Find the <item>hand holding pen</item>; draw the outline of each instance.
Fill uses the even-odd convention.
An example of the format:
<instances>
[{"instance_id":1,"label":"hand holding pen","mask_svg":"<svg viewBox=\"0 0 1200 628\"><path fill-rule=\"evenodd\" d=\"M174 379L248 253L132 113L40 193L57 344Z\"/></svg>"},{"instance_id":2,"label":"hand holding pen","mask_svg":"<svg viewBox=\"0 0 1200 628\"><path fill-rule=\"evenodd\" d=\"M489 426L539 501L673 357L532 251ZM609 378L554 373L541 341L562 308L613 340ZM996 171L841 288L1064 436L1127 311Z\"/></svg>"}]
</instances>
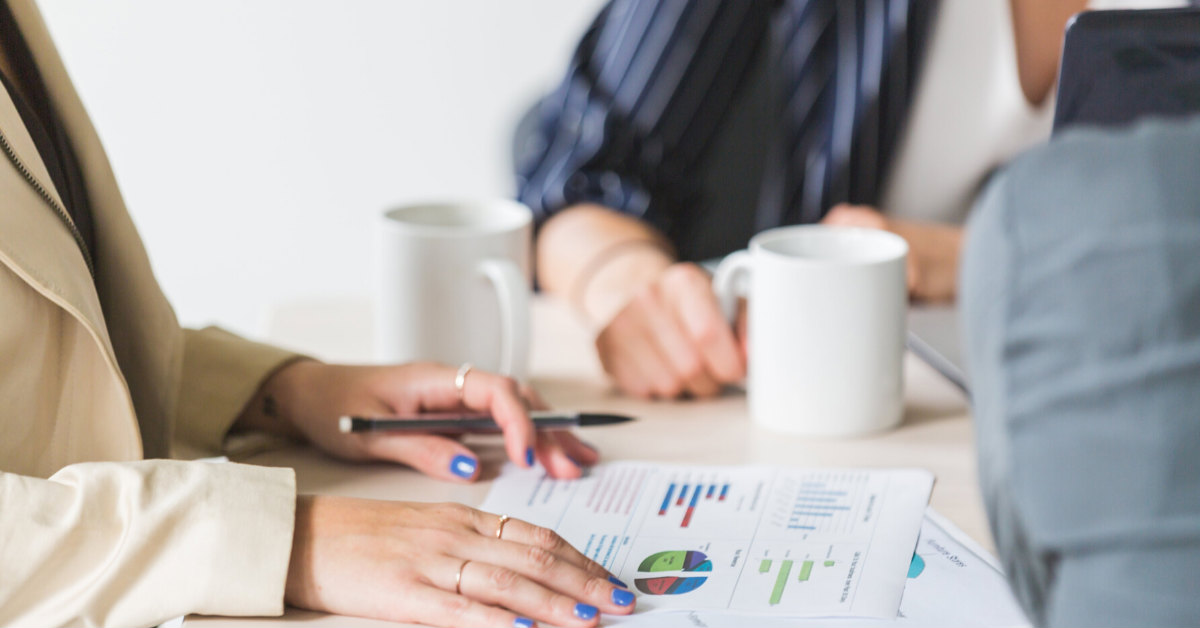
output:
<instances>
[{"instance_id":1,"label":"hand holding pen","mask_svg":"<svg viewBox=\"0 0 1200 628\"><path fill-rule=\"evenodd\" d=\"M505 456L519 467L530 467L539 462L552 477L568 479L581 476L583 468L596 463L600 456L568 430L538 431L529 417L528 408L542 406L535 393L509 378L489 372L427 363L386 366L355 366L327 364L312 360L298 360L280 369L264 383L238 419L235 429L265 431L305 440L335 457L355 461L384 461L404 464L429 475L446 481L469 482L479 478L479 458L469 445L444 433L410 432L341 433L337 417L348 415L379 417L412 416L427 412L480 412L492 415L502 429Z\"/></svg>"},{"instance_id":2,"label":"hand holding pen","mask_svg":"<svg viewBox=\"0 0 1200 628\"><path fill-rule=\"evenodd\" d=\"M343 416L338 421L339 431L346 434L355 433L419 433L440 434L501 433L502 429L492 415L484 413L426 413L409 417L370 418ZM618 424L634 420L629 417L620 415L588 413L563 413L552 411L530 411L530 418L536 430L543 431Z\"/></svg>"},{"instance_id":3,"label":"hand holding pen","mask_svg":"<svg viewBox=\"0 0 1200 628\"><path fill-rule=\"evenodd\" d=\"M425 413L408 417L373 418L344 416L339 419L339 430L343 433L382 432L420 432L457 434L470 433L496 433L502 431L492 415L485 413ZM548 411L530 411L529 416L536 430L547 430L614 425L632 421L631 417L614 414Z\"/></svg>"}]
</instances>

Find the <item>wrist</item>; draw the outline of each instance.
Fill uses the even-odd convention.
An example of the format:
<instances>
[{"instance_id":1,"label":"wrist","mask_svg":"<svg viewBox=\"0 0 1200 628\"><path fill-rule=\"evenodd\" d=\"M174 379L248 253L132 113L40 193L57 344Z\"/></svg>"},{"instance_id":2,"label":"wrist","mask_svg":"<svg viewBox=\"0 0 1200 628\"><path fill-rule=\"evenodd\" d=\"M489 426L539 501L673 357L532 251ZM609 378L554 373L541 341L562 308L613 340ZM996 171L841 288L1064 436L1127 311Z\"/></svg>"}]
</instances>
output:
<instances>
[{"instance_id":1,"label":"wrist","mask_svg":"<svg viewBox=\"0 0 1200 628\"><path fill-rule=\"evenodd\" d=\"M309 358L300 358L284 364L264 379L255 395L247 404L234 426L238 431L260 431L300 440L304 439L303 433L298 427L297 416L308 405L303 396L313 393L319 379L319 371L325 364Z\"/></svg>"},{"instance_id":2,"label":"wrist","mask_svg":"<svg viewBox=\"0 0 1200 628\"><path fill-rule=\"evenodd\" d=\"M313 522L313 511L317 497L306 495L296 495L294 526L290 558L285 583L285 602L292 605L301 605L312 597L312 592L309 584L312 580L311 562L312 558L311 545Z\"/></svg>"},{"instance_id":3,"label":"wrist","mask_svg":"<svg viewBox=\"0 0 1200 628\"><path fill-rule=\"evenodd\" d=\"M604 257L587 278L587 282L573 296L573 305L590 325L598 329L607 325L628 303L639 290L656 281L676 260L660 242L646 239L629 241L627 245Z\"/></svg>"}]
</instances>

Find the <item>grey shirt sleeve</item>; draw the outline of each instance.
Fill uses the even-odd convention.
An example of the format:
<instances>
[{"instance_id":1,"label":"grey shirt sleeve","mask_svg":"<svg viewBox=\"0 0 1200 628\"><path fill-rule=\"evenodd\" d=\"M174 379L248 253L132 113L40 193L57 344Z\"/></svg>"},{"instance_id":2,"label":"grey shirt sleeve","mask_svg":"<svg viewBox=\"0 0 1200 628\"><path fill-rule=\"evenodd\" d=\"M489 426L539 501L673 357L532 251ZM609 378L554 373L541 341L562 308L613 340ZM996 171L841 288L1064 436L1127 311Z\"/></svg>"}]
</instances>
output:
<instances>
[{"instance_id":1,"label":"grey shirt sleeve","mask_svg":"<svg viewBox=\"0 0 1200 628\"><path fill-rule=\"evenodd\" d=\"M1183 123L1148 123L1124 132L1075 132L1016 161L987 191L970 223L962 273L962 303L984 494L995 538L1016 594L1038 625L1200 625L1200 360L1200 120Z\"/></svg>"}]
</instances>

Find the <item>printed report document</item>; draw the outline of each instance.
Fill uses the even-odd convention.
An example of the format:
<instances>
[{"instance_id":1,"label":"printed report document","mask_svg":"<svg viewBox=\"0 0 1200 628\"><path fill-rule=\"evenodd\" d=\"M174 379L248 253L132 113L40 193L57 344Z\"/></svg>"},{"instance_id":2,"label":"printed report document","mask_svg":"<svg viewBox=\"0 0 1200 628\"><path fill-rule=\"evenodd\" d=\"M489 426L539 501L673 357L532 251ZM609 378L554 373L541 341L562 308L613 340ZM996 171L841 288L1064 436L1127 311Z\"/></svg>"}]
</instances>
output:
<instances>
[{"instance_id":1,"label":"printed report document","mask_svg":"<svg viewBox=\"0 0 1200 628\"><path fill-rule=\"evenodd\" d=\"M676 612L734 613L738 615L805 617L862 617L896 619L933 482L932 473L914 469L811 469L756 466L698 466L621 462L596 466L583 480L556 481L537 469L506 467L481 507L549 527L637 591L639 613Z\"/></svg>"}]
</instances>

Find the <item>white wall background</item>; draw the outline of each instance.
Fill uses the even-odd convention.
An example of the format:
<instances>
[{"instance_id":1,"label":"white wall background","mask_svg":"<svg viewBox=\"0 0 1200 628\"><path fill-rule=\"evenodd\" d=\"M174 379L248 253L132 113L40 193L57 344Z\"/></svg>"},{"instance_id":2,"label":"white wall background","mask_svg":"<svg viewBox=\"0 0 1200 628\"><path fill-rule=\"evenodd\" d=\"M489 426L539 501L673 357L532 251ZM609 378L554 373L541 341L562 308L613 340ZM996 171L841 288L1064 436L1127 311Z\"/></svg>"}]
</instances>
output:
<instances>
[{"instance_id":1,"label":"white wall background","mask_svg":"<svg viewBox=\"0 0 1200 628\"><path fill-rule=\"evenodd\" d=\"M274 308L299 301L329 298L368 299L374 288L374 219L386 206L409 200L513 194L509 149L513 125L527 107L560 79L575 43L603 2L599 0L358 0L343 2L307 0L212 0L181 2L154 0L38 0L51 32L107 149L130 210L148 248L159 279L185 325L215 324L257 336Z\"/></svg>"}]
</instances>

